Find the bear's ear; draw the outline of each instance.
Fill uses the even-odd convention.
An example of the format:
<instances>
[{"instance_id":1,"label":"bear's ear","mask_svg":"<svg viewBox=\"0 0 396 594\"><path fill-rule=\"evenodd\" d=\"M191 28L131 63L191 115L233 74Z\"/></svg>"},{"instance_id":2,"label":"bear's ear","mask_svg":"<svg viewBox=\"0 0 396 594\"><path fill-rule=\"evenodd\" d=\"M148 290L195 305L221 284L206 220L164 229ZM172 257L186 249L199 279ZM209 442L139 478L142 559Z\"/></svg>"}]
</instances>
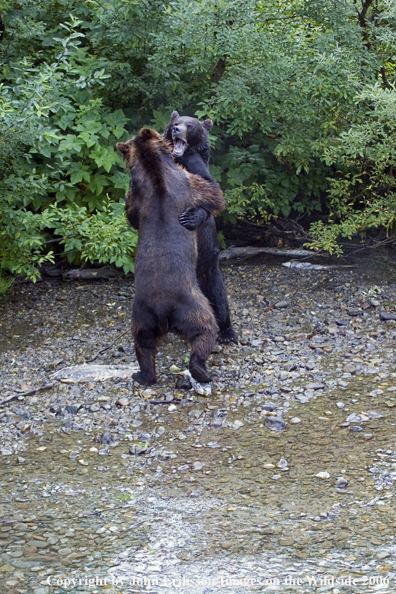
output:
<instances>
[{"instance_id":1,"label":"bear's ear","mask_svg":"<svg viewBox=\"0 0 396 594\"><path fill-rule=\"evenodd\" d=\"M170 121L171 123L176 119L180 117L178 112L176 110L172 112Z\"/></svg>"},{"instance_id":2,"label":"bear's ear","mask_svg":"<svg viewBox=\"0 0 396 594\"><path fill-rule=\"evenodd\" d=\"M122 153L124 159L127 159L127 157L130 151L130 145L127 143L118 142L116 145L116 149Z\"/></svg>"},{"instance_id":3,"label":"bear's ear","mask_svg":"<svg viewBox=\"0 0 396 594\"><path fill-rule=\"evenodd\" d=\"M202 122L202 126L208 131L210 131L212 129L213 125L213 121L211 119L207 119Z\"/></svg>"},{"instance_id":4,"label":"bear's ear","mask_svg":"<svg viewBox=\"0 0 396 594\"><path fill-rule=\"evenodd\" d=\"M149 128L142 128L139 133L140 138L145 141L154 140L152 139L158 140L160 139L160 135L154 130Z\"/></svg>"}]
</instances>

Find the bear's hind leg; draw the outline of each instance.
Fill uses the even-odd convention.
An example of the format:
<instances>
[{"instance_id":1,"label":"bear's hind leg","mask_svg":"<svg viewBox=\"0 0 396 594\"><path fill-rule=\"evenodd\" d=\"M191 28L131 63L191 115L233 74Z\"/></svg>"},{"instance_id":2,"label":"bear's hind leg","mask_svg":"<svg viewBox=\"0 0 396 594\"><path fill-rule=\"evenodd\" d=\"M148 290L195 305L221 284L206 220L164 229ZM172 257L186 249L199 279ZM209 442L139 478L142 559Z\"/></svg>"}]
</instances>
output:
<instances>
[{"instance_id":1,"label":"bear's hind leg","mask_svg":"<svg viewBox=\"0 0 396 594\"><path fill-rule=\"evenodd\" d=\"M154 332L150 330L146 330L138 329L134 334L136 355L141 370L132 376L135 381L142 385L150 385L156 383L157 380L155 368L155 353L158 340Z\"/></svg>"},{"instance_id":2,"label":"bear's hind leg","mask_svg":"<svg viewBox=\"0 0 396 594\"><path fill-rule=\"evenodd\" d=\"M232 342L238 343L238 337L232 326L229 313L229 309L227 295L223 275L218 262L212 262L204 277L198 278L199 283L202 291L209 301L211 305L219 327L218 342L222 344L226 344Z\"/></svg>"},{"instance_id":3,"label":"bear's hind leg","mask_svg":"<svg viewBox=\"0 0 396 594\"><path fill-rule=\"evenodd\" d=\"M225 344L232 342L238 343L238 337L232 326L229 313L229 308L224 278L218 260L220 249L219 241L217 236L216 225L212 216L198 230L198 249L197 278L200 288L212 307L219 329L218 342Z\"/></svg>"},{"instance_id":4,"label":"bear's hind leg","mask_svg":"<svg viewBox=\"0 0 396 594\"><path fill-rule=\"evenodd\" d=\"M206 299L201 295L199 302L192 307L186 316L179 311L177 317L177 321L173 328L175 332L185 337L189 342L191 346L189 369L192 376L197 382L204 383L211 382L212 378L209 373L206 367L206 362L210 355L215 344L216 338L216 322L212 311Z\"/></svg>"}]
</instances>

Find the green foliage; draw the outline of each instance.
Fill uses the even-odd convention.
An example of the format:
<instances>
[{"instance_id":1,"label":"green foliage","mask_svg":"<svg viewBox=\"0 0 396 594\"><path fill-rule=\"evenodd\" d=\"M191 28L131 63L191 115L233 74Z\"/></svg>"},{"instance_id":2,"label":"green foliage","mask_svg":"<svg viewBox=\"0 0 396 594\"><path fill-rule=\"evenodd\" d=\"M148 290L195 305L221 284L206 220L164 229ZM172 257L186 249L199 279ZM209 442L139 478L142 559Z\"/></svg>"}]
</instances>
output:
<instances>
[{"instance_id":1,"label":"green foliage","mask_svg":"<svg viewBox=\"0 0 396 594\"><path fill-rule=\"evenodd\" d=\"M133 270L133 256L137 238L136 233L128 229L124 214L120 212L119 202L124 196L130 178L114 148L116 141L128 135L125 128L126 118L121 110L112 111L104 107L103 98L96 96L107 77L104 71L96 69L93 61L80 46L83 35L75 30L81 23L71 16L71 20L62 26L67 36L55 38L56 61L50 64L44 63L36 67L25 57L19 64L10 63L4 70L5 83L0 86L0 145L2 149L0 161L0 267L35 280L39 277L38 267L46 261L53 261L50 236L50 228L62 237L69 262L97 261L103 263L115 263L127 272ZM76 237L70 240L70 228Z\"/></svg>"},{"instance_id":2,"label":"green foliage","mask_svg":"<svg viewBox=\"0 0 396 594\"><path fill-rule=\"evenodd\" d=\"M123 501L128 501L132 499L132 496L130 494L126 493L123 493L119 495L119 498Z\"/></svg>"},{"instance_id":3,"label":"green foliage","mask_svg":"<svg viewBox=\"0 0 396 594\"><path fill-rule=\"evenodd\" d=\"M224 189L228 202L227 218L232 224L245 217L265 222L274 217L315 216L311 230L312 246L338 252L341 238L366 233L369 228L384 227L393 230L395 199L395 140L396 21L396 0L334 0L292 0L286 4L273 0L164 0L117 0L113 2L3 0L0 17L5 27L0 53L0 268L36 279L40 263L51 260L60 246L70 262L96 261L113 263L131 271L137 234L126 226L121 203L130 178L113 147L145 124L163 130L173 109L185 114L213 118L215 125L210 136L213 144L211 171Z\"/></svg>"},{"instance_id":4,"label":"green foliage","mask_svg":"<svg viewBox=\"0 0 396 594\"><path fill-rule=\"evenodd\" d=\"M326 162L338 164L336 177L330 179L329 196L330 213L328 223L318 222L312 225L313 246L340 253L339 238L350 238L356 234L365 235L367 229L382 227L390 230L395 226L396 198L396 131L395 127L396 103L396 95L394 91L382 89L378 84L364 89L356 99L359 110L359 116L346 132L341 133L334 144L326 153Z\"/></svg>"},{"instance_id":5,"label":"green foliage","mask_svg":"<svg viewBox=\"0 0 396 594\"><path fill-rule=\"evenodd\" d=\"M0 273L0 297L3 295L12 287L13 283L13 278L9 276L4 275Z\"/></svg>"},{"instance_id":6,"label":"green foliage","mask_svg":"<svg viewBox=\"0 0 396 594\"><path fill-rule=\"evenodd\" d=\"M125 273L134 271L134 256L137 243L137 235L127 224L124 212L124 205L120 203L109 202L104 210L98 211L90 216L86 208L73 205L66 209L54 207L49 211L52 222L49 226L54 227L54 233L63 237L62 243L69 262L74 263L78 257L83 262L88 262L110 263L123 269Z\"/></svg>"}]
</instances>

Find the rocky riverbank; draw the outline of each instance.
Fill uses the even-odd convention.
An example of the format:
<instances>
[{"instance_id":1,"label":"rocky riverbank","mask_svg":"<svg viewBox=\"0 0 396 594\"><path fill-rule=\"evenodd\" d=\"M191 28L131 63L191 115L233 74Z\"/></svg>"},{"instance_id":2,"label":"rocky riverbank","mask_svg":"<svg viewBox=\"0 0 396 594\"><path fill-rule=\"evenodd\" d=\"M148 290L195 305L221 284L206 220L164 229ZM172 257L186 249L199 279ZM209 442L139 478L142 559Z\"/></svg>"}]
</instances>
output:
<instances>
[{"instance_id":1,"label":"rocky riverbank","mask_svg":"<svg viewBox=\"0 0 396 594\"><path fill-rule=\"evenodd\" d=\"M224 592L270 591L278 579L282 592L342 592L347 587L333 581L350 576L349 592L390 592L396 580L396 522L394 497L396 474L396 325L396 276L362 268L318 270L287 269L275 262L264 261L225 269L234 323L241 339L240 345L216 346L208 364L215 379L209 399L181 388L179 372L186 368L187 345L171 334L158 352L159 384L147 389L122 379L71 384L51 381L52 374L64 367L81 364L101 351L95 364L135 364L135 358L128 330L133 292L132 279L97 282L44 282L37 285L18 285L0 304L0 400L18 396L0 408L0 485L0 575L10 592L41 594L67 592L218 592L214 579L223 579ZM125 583L91 586L83 580L112 575ZM195 581L192 587L163 582L181 577ZM131 583L146 576L153 585L137 588ZM259 579L255 584L225 583L230 579ZM26 396L21 395L53 382L51 389Z\"/></svg>"}]
</instances>

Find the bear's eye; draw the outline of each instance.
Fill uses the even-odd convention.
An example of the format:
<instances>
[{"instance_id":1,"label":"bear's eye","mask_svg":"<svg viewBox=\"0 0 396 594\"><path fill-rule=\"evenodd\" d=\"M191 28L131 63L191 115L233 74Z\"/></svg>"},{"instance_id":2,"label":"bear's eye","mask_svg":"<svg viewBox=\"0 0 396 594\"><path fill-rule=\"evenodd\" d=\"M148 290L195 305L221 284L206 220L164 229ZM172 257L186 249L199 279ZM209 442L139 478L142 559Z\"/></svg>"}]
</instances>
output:
<instances>
[{"instance_id":1,"label":"bear's eye","mask_svg":"<svg viewBox=\"0 0 396 594\"><path fill-rule=\"evenodd\" d=\"M187 128L191 129L192 125L189 123L188 125L187 123Z\"/></svg>"}]
</instances>

